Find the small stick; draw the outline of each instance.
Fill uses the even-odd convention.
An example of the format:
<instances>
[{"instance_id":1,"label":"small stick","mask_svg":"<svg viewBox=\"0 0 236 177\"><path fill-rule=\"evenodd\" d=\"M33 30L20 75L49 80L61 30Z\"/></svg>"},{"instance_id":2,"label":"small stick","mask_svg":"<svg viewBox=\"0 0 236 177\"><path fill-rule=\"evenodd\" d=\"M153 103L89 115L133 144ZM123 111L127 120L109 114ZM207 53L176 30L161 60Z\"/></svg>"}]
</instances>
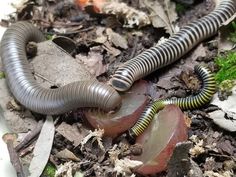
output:
<instances>
[{"instance_id":1,"label":"small stick","mask_svg":"<svg viewBox=\"0 0 236 177\"><path fill-rule=\"evenodd\" d=\"M137 47L138 37L136 36L134 40L134 46L131 53L130 58L132 58L136 55Z\"/></svg>"},{"instance_id":2,"label":"small stick","mask_svg":"<svg viewBox=\"0 0 236 177\"><path fill-rule=\"evenodd\" d=\"M40 74L35 72L34 75L44 80L44 81L48 81L50 83L55 85L56 84L52 81L51 81L45 77Z\"/></svg>"},{"instance_id":3,"label":"small stick","mask_svg":"<svg viewBox=\"0 0 236 177\"><path fill-rule=\"evenodd\" d=\"M5 134L4 134L2 138L3 140L7 145L8 150L10 158L10 160L12 164L16 171L17 177L25 177L25 174L24 174L22 166L18 155L15 149L14 148L14 144L13 144L16 139L16 134L11 133L7 133Z\"/></svg>"},{"instance_id":4,"label":"small stick","mask_svg":"<svg viewBox=\"0 0 236 177\"><path fill-rule=\"evenodd\" d=\"M16 152L18 152L23 148L28 146L30 141L36 137L40 132L42 128L43 124L43 121L39 121L35 129L33 129L30 133L26 135L24 139L15 147Z\"/></svg>"}]
</instances>

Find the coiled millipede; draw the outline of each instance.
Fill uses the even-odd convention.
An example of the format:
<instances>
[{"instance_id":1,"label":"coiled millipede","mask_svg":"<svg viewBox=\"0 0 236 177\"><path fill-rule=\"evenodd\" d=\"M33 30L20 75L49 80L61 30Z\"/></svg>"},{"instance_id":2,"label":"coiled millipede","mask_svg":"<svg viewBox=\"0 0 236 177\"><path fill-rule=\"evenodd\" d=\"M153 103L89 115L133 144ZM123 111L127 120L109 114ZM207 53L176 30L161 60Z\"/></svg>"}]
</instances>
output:
<instances>
[{"instance_id":1,"label":"coiled millipede","mask_svg":"<svg viewBox=\"0 0 236 177\"><path fill-rule=\"evenodd\" d=\"M194 69L202 81L203 86L199 94L195 95L196 96L191 96L184 98L179 98L173 99L175 98L157 100L147 106L141 115L139 119L133 127L129 129L129 136L133 139L135 138L144 132L144 131L148 126L152 120L154 116L159 110L163 109L166 105L170 104L174 104L178 106L183 110L192 109L198 108L209 102L211 99L216 90L216 84L214 76L209 70L209 69L203 66L199 65L196 65Z\"/></svg>"},{"instance_id":2,"label":"coiled millipede","mask_svg":"<svg viewBox=\"0 0 236 177\"><path fill-rule=\"evenodd\" d=\"M185 26L178 32L172 36L165 42L162 44L152 47L126 62L120 67L116 71L110 81L111 85L118 91L125 91L129 89L135 81L149 74L158 69L168 65L172 63L178 59L189 51L200 42L205 39L215 34L221 25L231 17L235 12L235 5L234 0L220 0L217 6L214 11L200 19ZM191 97L175 99L167 99L155 101L155 102L148 105L136 124L129 130L129 135L132 139L140 135L149 124L156 112L161 109L168 104L174 104L178 105L181 109L190 109L197 108L209 102L215 90L215 82L212 75L206 68L202 67L196 67L195 71L199 73L200 76L203 80L203 88L200 94Z\"/></svg>"},{"instance_id":3,"label":"coiled millipede","mask_svg":"<svg viewBox=\"0 0 236 177\"><path fill-rule=\"evenodd\" d=\"M111 87L95 80L75 82L56 89L47 89L39 85L34 78L28 62L25 49L27 43L31 41L40 42L44 40L44 36L38 29L28 22L17 22L9 27L4 34L1 43L1 57L3 62L3 66L9 88L16 99L27 108L38 113L52 115L65 113L79 107L97 107L107 111L112 110L120 105L121 101L120 95Z\"/></svg>"}]
</instances>

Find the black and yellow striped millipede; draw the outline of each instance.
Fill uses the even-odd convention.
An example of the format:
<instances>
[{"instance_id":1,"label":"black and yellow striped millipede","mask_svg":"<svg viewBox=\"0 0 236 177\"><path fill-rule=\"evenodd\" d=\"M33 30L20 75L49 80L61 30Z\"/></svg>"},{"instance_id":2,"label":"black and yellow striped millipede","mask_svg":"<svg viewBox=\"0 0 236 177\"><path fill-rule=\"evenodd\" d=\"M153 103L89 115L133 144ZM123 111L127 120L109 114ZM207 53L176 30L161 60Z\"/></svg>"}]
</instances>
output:
<instances>
[{"instance_id":1,"label":"black and yellow striped millipede","mask_svg":"<svg viewBox=\"0 0 236 177\"><path fill-rule=\"evenodd\" d=\"M196 65L194 69L197 74L202 82L202 88L200 92L197 95L184 98L175 98L163 99L157 100L149 104L145 109L141 115L141 116L134 126L129 130L129 137L133 139L135 138L144 132L144 131L148 126L154 117L157 112L162 109L167 105L172 104L174 104L178 106L183 110L194 109L201 107L210 101L212 97L216 90L216 84L214 76L214 74L210 72L208 68L204 66L200 65Z\"/></svg>"},{"instance_id":2,"label":"black and yellow striped millipede","mask_svg":"<svg viewBox=\"0 0 236 177\"><path fill-rule=\"evenodd\" d=\"M162 44L152 47L126 62L120 67L116 71L110 81L111 85L118 91L125 91L129 89L135 81L144 77L156 70L174 62L188 52L200 42L214 35L222 25L225 22L231 18L234 14L236 12L234 0L219 0L216 5L216 8L209 14L187 25ZM205 67L197 66L195 70L203 80L203 89L198 95L185 98L159 100L152 103L147 107L138 121L129 131L130 136L135 137L140 135L148 125L157 111L161 109L166 105L171 104L175 104L184 109L195 109L209 102L215 90L215 82L211 73Z\"/></svg>"}]
</instances>

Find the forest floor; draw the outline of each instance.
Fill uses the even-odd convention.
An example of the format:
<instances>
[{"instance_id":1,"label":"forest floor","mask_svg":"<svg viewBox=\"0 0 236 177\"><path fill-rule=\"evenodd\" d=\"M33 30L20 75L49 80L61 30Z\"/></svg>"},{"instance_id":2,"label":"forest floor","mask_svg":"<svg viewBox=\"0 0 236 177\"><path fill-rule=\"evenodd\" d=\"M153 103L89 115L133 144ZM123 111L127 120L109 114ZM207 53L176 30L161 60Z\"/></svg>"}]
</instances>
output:
<instances>
[{"instance_id":1,"label":"forest floor","mask_svg":"<svg viewBox=\"0 0 236 177\"><path fill-rule=\"evenodd\" d=\"M141 1L137 0L132 0L120 2L112 2L108 5L102 1L87 2L83 1L43 0L29 0L22 4L18 5L16 14L12 14L10 18L1 20L1 26L7 27L17 21L27 20L36 25L49 40L58 36L62 36L72 39L74 46L62 46L66 51L70 50L70 55L84 65L87 70L101 82L106 82L120 65L158 43L160 44L188 23L198 19L210 13L215 7L214 1L205 0L197 1L180 1L162 0L158 1L150 0ZM165 171L149 175L155 177L195 176L214 177L236 177L236 141L235 136L236 128L236 108L234 103L236 92L235 82L236 78L236 68L232 74L232 79L224 78L219 74L221 58L236 64L236 55L234 50L236 38L236 25L232 22L221 27L218 34L201 42L189 52L171 65L158 70L144 78L146 91L145 92L149 99L155 99L175 97L184 97L196 93L200 87L200 83L193 71L194 66L203 63L209 67L211 71L217 73L219 89L210 104L198 109L184 111L186 125L188 129L188 137L185 143L180 144L181 157L173 157ZM136 169L140 166L139 161L129 160L130 156L142 153L142 145L130 145L124 134L115 138L103 136L104 132L102 129L95 129L87 121L84 114L85 110L78 109L60 116L46 117L33 113L17 104L7 92L6 96L2 95L0 103L4 110L6 119L12 130L18 134L18 145L15 149L21 159L21 163L24 167L33 166L38 168L33 175L46 177L57 176L74 177L85 176L145 176L138 173ZM0 91L6 92L5 82L2 65L0 62ZM33 158L36 147L46 156L37 159ZM221 120L215 110L222 110ZM25 175L32 173L32 169L24 170ZM50 86L59 87L55 83ZM51 78L43 78L47 81ZM172 150L168 156L172 156ZM37 139L38 134L41 139ZM182 162L177 160L182 158Z\"/></svg>"}]
</instances>

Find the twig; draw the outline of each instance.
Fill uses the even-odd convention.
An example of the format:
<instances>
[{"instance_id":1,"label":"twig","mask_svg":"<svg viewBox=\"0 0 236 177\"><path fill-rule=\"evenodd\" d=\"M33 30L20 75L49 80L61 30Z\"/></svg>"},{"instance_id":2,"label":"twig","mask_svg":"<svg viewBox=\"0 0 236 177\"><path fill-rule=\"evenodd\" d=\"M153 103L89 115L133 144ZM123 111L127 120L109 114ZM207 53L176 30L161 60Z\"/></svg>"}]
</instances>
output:
<instances>
[{"instance_id":1,"label":"twig","mask_svg":"<svg viewBox=\"0 0 236 177\"><path fill-rule=\"evenodd\" d=\"M136 55L137 47L138 38L136 35L134 42L134 46L131 53L130 58L132 58Z\"/></svg>"},{"instance_id":2,"label":"twig","mask_svg":"<svg viewBox=\"0 0 236 177\"><path fill-rule=\"evenodd\" d=\"M35 129L33 129L30 133L26 135L24 139L15 147L16 152L18 152L23 148L28 146L30 141L34 138L39 134L41 130L43 125L43 121L39 121Z\"/></svg>"},{"instance_id":3,"label":"twig","mask_svg":"<svg viewBox=\"0 0 236 177\"><path fill-rule=\"evenodd\" d=\"M51 81L45 77L38 73L34 72L34 75L46 81L47 81L52 84L54 85L56 84L52 81Z\"/></svg>"},{"instance_id":4,"label":"twig","mask_svg":"<svg viewBox=\"0 0 236 177\"><path fill-rule=\"evenodd\" d=\"M18 152L19 157L21 158L32 152L35 146L35 142L31 143L33 144L27 145L29 146L21 150L19 151L21 152Z\"/></svg>"},{"instance_id":5,"label":"twig","mask_svg":"<svg viewBox=\"0 0 236 177\"><path fill-rule=\"evenodd\" d=\"M10 158L10 160L12 164L16 171L17 177L25 177L25 174L24 174L22 166L18 155L15 149L14 148L13 142L15 141L16 137L16 135L11 133L5 133L7 134L3 135L3 139L4 141L7 145L8 150Z\"/></svg>"}]
</instances>

